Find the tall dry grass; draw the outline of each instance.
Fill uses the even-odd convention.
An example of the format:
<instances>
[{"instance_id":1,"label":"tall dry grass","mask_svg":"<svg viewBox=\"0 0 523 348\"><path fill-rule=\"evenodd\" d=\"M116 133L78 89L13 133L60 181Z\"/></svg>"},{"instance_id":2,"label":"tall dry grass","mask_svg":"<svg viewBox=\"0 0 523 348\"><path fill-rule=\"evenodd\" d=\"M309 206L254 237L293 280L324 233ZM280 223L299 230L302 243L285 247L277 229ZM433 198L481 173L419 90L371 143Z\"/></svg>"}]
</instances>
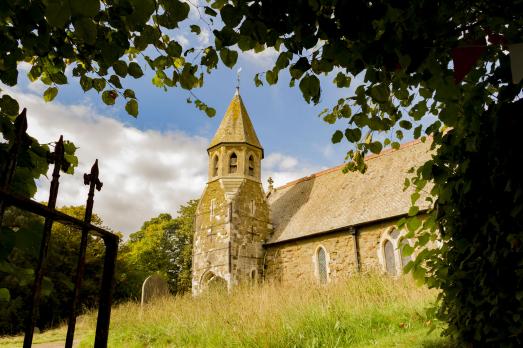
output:
<instances>
[{"instance_id":1,"label":"tall dry grass","mask_svg":"<svg viewBox=\"0 0 523 348\"><path fill-rule=\"evenodd\" d=\"M426 336L427 329L424 316L424 308L435 299L435 293L415 285L409 276L394 279L374 274L353 276L345 281L323 286L312 284L297 284L293 285L265 284L255 287L239 287L231 293L210 292L194 298L189 295L161 299L142 308L138 303L128 303L120 305L113 309L109 347L292 347L403 346L407 347L437 345L436 335ZM92 346L96 316L88 315L85 319L87 335L80 346Z\"/></svg>"}]
</instances>

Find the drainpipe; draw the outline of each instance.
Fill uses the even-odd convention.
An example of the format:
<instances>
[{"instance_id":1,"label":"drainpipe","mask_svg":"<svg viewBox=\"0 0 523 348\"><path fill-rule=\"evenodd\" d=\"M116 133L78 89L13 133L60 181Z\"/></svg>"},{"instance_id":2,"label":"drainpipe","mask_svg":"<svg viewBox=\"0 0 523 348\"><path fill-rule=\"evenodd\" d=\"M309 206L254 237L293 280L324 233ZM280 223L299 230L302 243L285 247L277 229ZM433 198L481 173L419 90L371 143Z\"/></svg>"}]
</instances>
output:
<instances>
[{"instance_id":1,"label":"drainpipe","mask_svg":"<svg viewBox=\"0 0 523 348\"><path fill-rule=\"evenodd\" d=\"M354 227L349 227L349 232L352 236L354 248L354 256L357 272L361 272L361 267L360 256L359 247L358 234L359 236L358 230Z\"/></svg>"}]
</instances>

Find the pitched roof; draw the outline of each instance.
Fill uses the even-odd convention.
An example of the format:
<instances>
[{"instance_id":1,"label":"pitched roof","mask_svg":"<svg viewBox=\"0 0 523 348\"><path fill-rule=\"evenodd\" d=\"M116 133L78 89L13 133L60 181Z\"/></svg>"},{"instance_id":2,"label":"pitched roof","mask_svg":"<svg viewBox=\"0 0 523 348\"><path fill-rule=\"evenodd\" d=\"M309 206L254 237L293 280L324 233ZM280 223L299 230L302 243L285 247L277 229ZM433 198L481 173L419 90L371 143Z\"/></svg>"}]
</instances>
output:
<instances>
[{"instance_id":1,"label":"pitched roof","mask_svg":"<svg viewBox=\"0 0 523 348\"><path fill-rule=\"evenodd\" d=\"M214 136L209 146L211 148L222 143L247 143L263 150L257 136L244 104L238 90L237 90Z\"/></svg>"},{"instance_id":2,"label":"pitched roof","mask_svg":"<svg viewBox=\"0 0 523 348\"><path fill-rule=\"evenodd\" d=\"M414 141L403 145L397 150L385 150L380 154L367 157L366 161L368 168L365 174L350 172L345 175L342 171L343 165L335 167L289 183L274 190L268 198L274 232L268 243L276 243L337 229L392 217L407 213L411 204L410 196L413 190L403 191L404 180L409 175L407 171L412 167L418 167L430 158L430 141L423 143L419 141ZM423 208L429 207L421 205L422 198L418 203Z\"/></svg>"}]
</instances>

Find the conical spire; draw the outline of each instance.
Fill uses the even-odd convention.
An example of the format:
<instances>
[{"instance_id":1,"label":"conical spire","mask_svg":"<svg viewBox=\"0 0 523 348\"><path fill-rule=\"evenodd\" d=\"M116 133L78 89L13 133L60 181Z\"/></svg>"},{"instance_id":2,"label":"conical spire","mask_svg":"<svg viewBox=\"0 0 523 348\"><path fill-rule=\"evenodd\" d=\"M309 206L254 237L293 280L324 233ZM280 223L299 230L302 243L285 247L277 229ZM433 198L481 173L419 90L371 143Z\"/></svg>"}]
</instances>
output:
<instances>
[{"instance_id":1,"label":"conical spire","mask_svg":"<svg viewBox=\"0 0 523 348\"><path fill-rule=\"evenodd\" d=\"M254 130L253 126L239 92L239 88L238 87L228 108L216 133L209 146L209 149L223 143L246 143L261 149L263 154L263 149Z\"/></svg>"}]
</instances>

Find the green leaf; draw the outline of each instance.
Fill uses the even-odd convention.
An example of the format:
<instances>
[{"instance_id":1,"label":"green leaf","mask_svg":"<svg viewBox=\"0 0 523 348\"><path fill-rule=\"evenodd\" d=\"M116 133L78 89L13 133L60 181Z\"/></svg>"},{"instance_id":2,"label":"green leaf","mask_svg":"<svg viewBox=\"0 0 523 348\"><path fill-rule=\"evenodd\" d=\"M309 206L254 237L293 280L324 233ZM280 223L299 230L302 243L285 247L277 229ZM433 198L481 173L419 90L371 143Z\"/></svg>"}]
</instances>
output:
<instances>
[{"instance_id":1,"label":"green leaf","mask_svg":"<svg viewBox=\"0 0 523 348\"><path fill-rule=\"evenodd\" d=\"M96 43L97 33L97 28L95 23L89 18L81 17L73 21L73 25L75 29L75 33L78 39L89 45L93 45Z\"/></svg>"},{"instance_id":2,"label":"green leaf","mask_svg":"<svg viewBox=\"0 0 523 348\"><path fill-rule=\"evenodd\" d=\"M45 16L47 20L50 25L59 28L63 28L70 18L71 14L71 9L68 2L61 0L44 0L45 8Z\"/></svg>"},{"instance_id":3,"label":"green leaf","mask_svg":"<svg viewBox=\"0 0 523 348\"><path fill-rule=\"evenodd\" d=\"M256 87L262 86L263 84L262 80L259 77L259 73L258 73L256 74L255 75L254 80Z\"/></svg>"},{"instance_id":4,"label":"green leaf","mask_svg":"<svg viewBox=\"0 0 523 348\"><path fill-rule=\"evenodd\" d=\"M389 95L390 93L388 87L383 84L376 84L378 85L373 85L370 90L370 94L373 100L377 102L378 103L384 103L388 101L389 99Z\"/></svg>"},{"instance_id":5,"label":"green leaf","mask_svg":"<svg viewBox=\"0 0 523 348\"><path fill-rule=\"evenodd\" d=\"M205 107L205 111L208 117L214 117L216 115L216 111L215 109L211 107L207 107L206 109Z\"/></svg>"},{"instance_id":6,"label":"green leaf","mask_svg":"<svg viewBox=\"0 0 523 348\"><path fill-rule=\"evenodd\" d=\"M399 123L400 127L405 128L403 129L410 130L412 127L412 123L409 121L405 120L401 120Z\"/></svg>"},{"instance_id":7,"label":"green leaf","mask_svg":"<svg viewBox=\"0 0 523 348\"><path fill-rule=\"evenodd\" d=\"M343 137L343 133L340 130L336 130L334 134L333 134L331 139L332 143L339 143Z\"/></svg>"},{"instance_id":8,"label":"green leaf","mask_svg":"<svg viewBox=\"0 0 523 348\"><path fill-rule=\"evenodd\" d=\"M84 92L90 90L93 86L93 80L90 78L84 75L83 74L80 78L80 85L82 88Z\"/></svg>"},{"instance_id":9,"label":"green leaf","mask_svg":"<svg viewBox=\"0 0 523 348\"><path fill-rule=\"evenodd\" d=\"M222 61L227 67L232 68L236 63L238 57L238 53L237 52L224 47L220 50L219 54Z\"/></svg>"},{"instance_id":10,"label":"green leaf","mask_svg":"<svg viewBox=\"0 0 523 348\"><path fill-rule=\"evenodd\" d=\"M57 84L67 84L68 81L66 76L65 75L62 71L58 71L58 72L51 74L50 73L50 77L51 81Z\"/></svg>"},{"instance_id":11,"label":"green leaf","mask_svg":"<svg viewBox=\"0 0 523 348\"><path fill-rule=\"evenodd\" d=\"M52 101L56 96L58 93L58 88L54 87L50 87L44 92L43 96L45 101L48 102Z\"/></svg>"},{"instance_id":12,"label":"green leaf","mask_svg":"<svg viewBox=\"0 0 523 348\"><path fill-rule=\"evenodd\" d=\"M117 97L117 92L114 90L107 90L102 93L102 99L105 104L110 105L114 105ZM126 108L127 110L127 105Z\"/></svg>"},{"instance_id":13,"label":"green leaf","mask_svg":"<svg viewBox=\"0 0 523 348\"><path fill-rule=\"evenodd\" d=\"M411 206L408 212L408 215L411 216L416 216L419 212L419 207L415 206Z\"/></svg>"},{"instance_id":14,"label":"green leaf","mask_svg":"<svg viewBox=\"0 0 523 348\"><path fill-rule=\"evenodd\" d=\"M100 8L100 0L69 0L68 2L71 7L71 12L73 16L94 17L98 12Z\"/></svg>"},{"instance_id":15,"label":"green leaf","mask_svg":"<svg viewBox=\"0 0 523 348\"><path fill-rule=\"evenodd\" d=\"M410 244L406 243L404 243L402 249L401 248L402 257L407 257L412 255L415 249Z\"/></svg>"},{"instance_id":16,"label":"green leaf","mask_svg":"<svg viewBox=\"0 0 523 348\"><path fill-rule=\"evenodd\" d=\"M135 92L133 90L129 89L125 89L124 93L123 94L125 98L132 98L136 99Z\"/></svg>"},{"instance_id":17,"label":"green leaf","mask_svg":"<svg viewBox=\"0 0 523 348\"><path fill-rule=\"evenodd\" d=\"M114 86L114 87L118 88L122 88L122 86L119 77L115 75L111 75L108 81L110 81L108 82Z\"/></svg>"},{"instance_id":18,"label":"green leaf","mask_svg":"<svg viewBox=\"0 0 523 348\"><path fill-rule=\"evenodd\" d=\"M345 135L348 141L352 143L356 143L357 142L361 139L361 134L362 136L361 130L358 128L353 129L347 128L345 131Z\"/></svg>"},{"instance_id":19,"label":"green leaf","mask_svg":"<svg viewBox=\"0 0 523 348\"><path fill-rule=\"evenodd\" d=\"M309 70L310 68L310 64L306 57L301 57L289 70L291 77L297 80L301 78L305 72Z\"/></svg>"},{"instance_id":20,"label":"green leaf","mask_svg":"<svg viewBox=\"0 0 523 348\"><path fill-rule=\"evenodd\" d=\"M201 28L197 25L190 25L190 29L192 33L193 32L198 35L201 33Z\"/></svg>"},{"instance_id":21,"label":"green leaf","mask_svg":"<svg viewBox=\"0 0 523 348\"><path fill-rule=\"evenodd\" d=\"M106 83L105 79L101 78L97 78L93 79L93 85L96 91L100 92L105 88L106 84Z\"/></svg>"},{"instance_id":22,"label":"green leaf","mask_svg":"<svg viewBox=\"0 0 523 348\"><path fill-rule=\"evenodd\" d=\"M0 301L5 302L9 302L11 298L9 290L6 288L0 288Z\"/></svg>"},{"instance_id":23,"label":"green leaf","mask_svg":"<svg viewBox=\"0 0 523 348\"><path fill-rule=\"evenodd\" d=\"M375 154L379 154L381 152L382 148L382 143L378 141L373 141L375 142L370 142L367 146L371 152Z\"/></svg>"},{"instance_id":24,"label":"green leaf","mask_svg":"<svg viewBox=\"0 0 523 348\"><path fill-rule=\"evenodd\" d=\"M126 77L128 72L128 68L126 62L122 61L123 60L119 60L114 63L113 64L113 69L116 74L121 77L124 78Z\"/></svg>"},{"instance_id":25,"label":"green leaf","mask_svg":"<svg viewBox=\"0 0 523 348\"><path fill-rule=\"evenodd\" d=\"M128 74L135 78L140 78L142 75L143 77L143 72L140 66L135 62L130 62L128 66Z\"/></svg>"},{"instance_id":26,"label":"green leaf","mask_svg":"<svg viewBox=\"0 0 523 348\"><path fill-rule=\"evenodd\" d=\"M17 116L19 113L19 105L17 101L8 95L4 94L0 99L0 110L4 113L9 116Z\"/></svg>"},{"instance_id":27,"label":"green leaf","mask_svg":"<svg viewBox=\"0 0 523 348\"><path fill-rule=\"evenodd\" d=\"M299 86L305 100L309 103L312 101L316 104L319 102L320 94L321 93L320 86L320 82L318 78L314 75L305 75L301 80Z\"/></svg>"},{"instance_id":28,"label":"green leaf","mask_svg":"<svg viewBox=\"0 0 523 348\"><path fill-rule=\"evenodd\" d=\"M414 217L409 218L406 223L406 224L408 231L413 232L417 231L421 225L421 220L417 217L414 216Z\"/></svg>"},{"instance_id":29,"label":"green leaf","mask_svg":"<svg viewBox=\"0 0 523 348\"><path fill-rule=\"evenodd\" d=\"M125 108L125 109L128 113L129 114L134 117L137 117L139 111L138 108L138 102L135 100L137 99L131 99L126 103Z\"/></svg>"},{"instance_id":30,"label":"green leaf","mask_svg":"<svg viewBox=\"0 0 523 348\"><path fill-rule=\"evenodd\" d=\"M347 76L341 72L339 72L336 76L333 81L339 89L340 88L348 87L350 86L351 78L348 76Z\"/></svg>"},{"instance_id":31,"label":"green leaf","mask_svg":"<svg viewBox=\"0 0 523 348\"><path fill-rule=\"evenodd\" d=\"M266 72L266 79L269 84L272 85L276 84L278 80L278 72L273 70L270 70Z\"/></svg>"},{"instance_id":32,"label":"green leaf","mask_svg":"<svg viewBox=\"0 0 523 348\"><path fill-rule=\"evenodd\" d=\"M170 41L166 49L167 54L171 57L174 58L180 57L182 53L183 48L182 47L179 43L173 40L174 41Z\"/></svg>"}]
</instances>

